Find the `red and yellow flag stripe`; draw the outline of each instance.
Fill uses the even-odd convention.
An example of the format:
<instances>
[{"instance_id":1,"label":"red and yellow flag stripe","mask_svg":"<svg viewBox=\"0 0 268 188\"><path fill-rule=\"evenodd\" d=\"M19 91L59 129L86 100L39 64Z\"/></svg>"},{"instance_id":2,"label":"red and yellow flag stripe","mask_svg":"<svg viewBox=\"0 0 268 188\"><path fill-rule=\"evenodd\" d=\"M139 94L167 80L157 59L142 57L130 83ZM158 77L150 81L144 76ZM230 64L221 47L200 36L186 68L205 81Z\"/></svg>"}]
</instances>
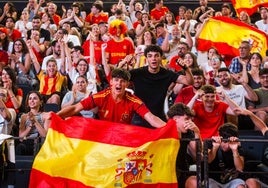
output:
<instances>
[{"instance_id":1,"label":"red and yellow flag stripe","mask_svg":"<svg viewBox=\"0 0 268 188\"><path fill-rule=\"evenodd\" d=\"M264 6L262 7L267 7L268 5L268 0L232 0L232 3L234 8L239 15L240 13L240 12L244 11L248 13L250 15L251 15L256 12L257 12L259 7Z\"/></svg>"},{"instance_id":2,"label":"red and yellow flag stripe","mask_svg":"<svg viewBox=\"0 0 268 188\"><path fill-rule=\"evenodd\" d=\"M112 187L177 187L177 182L175 170L176 157L179 145L176 127L171 125L155 130L143 128L131 125L127 125L77 117L73 117L63 121L53 113L51 127L48 132L46 140L34 162L30 180L30 187Z\"/></svg>"},{"instance_id":3,"label":"red and yellow flag stripe","mask_svg":"<svg viewBox=\"0 0 268 188\"><path fill-rule=\"evenodd\" d=\"M233 19L225 17L213 17L208 20L204 25L200 34L197 40L197 49L201 51L207 51L210 47L214 47L218 49L219 53L223 55L235 56L239 55L238 49L240 45L241 41L249 41L252 45L252 52L258 52L264 57L266 53L267 47L267 35L263 32L254 27Z\"/></svg>"}]
</instances>

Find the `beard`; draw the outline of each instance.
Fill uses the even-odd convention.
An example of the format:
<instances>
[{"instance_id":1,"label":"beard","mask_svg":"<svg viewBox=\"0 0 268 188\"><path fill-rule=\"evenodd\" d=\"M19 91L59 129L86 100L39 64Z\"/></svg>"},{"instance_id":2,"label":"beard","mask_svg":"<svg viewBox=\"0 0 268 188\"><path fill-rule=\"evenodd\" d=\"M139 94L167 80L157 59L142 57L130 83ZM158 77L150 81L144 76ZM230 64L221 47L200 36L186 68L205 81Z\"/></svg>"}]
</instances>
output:
<instances>
[{"instance_id":1,"label":"beard","mask_svg":"<svg viewBox=\"0 0 268 188\"><path fill-rule=\"evenodd\" d=\"M224 87L228 87L230 84L230 80L228 81L229 80L219 83Z\"/></svg>"}]
</instances>

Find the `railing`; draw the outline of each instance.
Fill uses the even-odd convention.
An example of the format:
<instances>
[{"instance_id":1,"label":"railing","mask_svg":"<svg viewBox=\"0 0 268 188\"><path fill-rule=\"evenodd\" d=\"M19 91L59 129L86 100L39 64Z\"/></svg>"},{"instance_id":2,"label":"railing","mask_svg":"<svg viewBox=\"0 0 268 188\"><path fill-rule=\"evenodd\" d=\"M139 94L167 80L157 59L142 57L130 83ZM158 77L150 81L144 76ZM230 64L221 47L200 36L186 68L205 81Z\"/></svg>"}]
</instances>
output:
<instances>
[{"instance_id":1,"label":"railing","mask_svg":"<svg viewBox=\"0 0 268 188\"><path fill-rule=\"evenodd\" d=\"M200 140L198 139L181 139L184 141L191 141L195 140L197 144L196 147L197 149L196 154L197 156L196 167L197 187L200 188L207 188L209 187L209 183L208 178L209 180L208 156L208 144L211 140L212 139L207 139L203 141L203 151L202 149L202 145ZM263 143L261 144L263 145L259 147L265 147L266 142L268 146L268 140L260 137L258 138L253 138L249 134L249 138L245 138L248 136L243 136L243 138L239 138L239 140L238 141L242 143L242 148L245 143ZM262 165L262 168L266 169L263 171L245 171L242 173L253 173L257 175L261 175L266 174L268 175L268 168L265 164L261 164L262 160L261 162L259 158L255 160L260 164ZM23 168L17 167L15 168L17 169L8 169L8 171L15 171L19 173L27 173L28 175L31 169L30 167L26 168L22 167ZM18 156L20 161L23 162L23 160L28 161L32 159L33 160L38 151L34 149L34 155L32 156L27 156L25 157L16 155ZM38 148L36 144L41 144L38 142L39 138L39 137L35 138L27 137L23 138L19 137L12 137L11 139L17 140L26 139L33 139L35 140L35 147L33 148ZM260 152L257 154L263 156L263 150L256 150L256 152ZM245 155L246 153L245 159L247 159L247 148L243 148L245 149ZM204 166L203 171L201 167L202 161ZM247 164L247 160L245 160L245 168L248 163ZM223 139L223 141L228 141L227 139ZM202 177L202 173L204 176L203 180ZM27 184L27 178L25 181L26 181ZM263 182L266 183L268 182Z\"/></svg>"}]
</instances>

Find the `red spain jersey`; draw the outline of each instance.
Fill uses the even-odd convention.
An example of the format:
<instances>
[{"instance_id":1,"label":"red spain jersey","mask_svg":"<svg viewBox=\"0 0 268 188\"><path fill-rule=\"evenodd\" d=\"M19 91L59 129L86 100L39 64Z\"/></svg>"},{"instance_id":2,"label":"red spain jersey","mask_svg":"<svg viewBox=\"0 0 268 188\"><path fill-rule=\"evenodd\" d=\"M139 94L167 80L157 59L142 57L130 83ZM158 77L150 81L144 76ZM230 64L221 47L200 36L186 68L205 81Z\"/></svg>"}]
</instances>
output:
<instances>
[{"instance_id":1,"label":"red spain jersey","mask_svg":"<svg viewBox=\"0 0 268 188\"><path fill-rule=\"evenodd\" d=\"M94 54L95 62L98 64L102 64L102 58L101 45L105 42L101 41L93 41L94 49ZM91 41L87 40L83 43L82 47L84 51L84 56L90 56L90 42Z\"/></svg>"},{"instance_id":2,"label":"red spain jersey","mask_svg":"<svg viewBox=\"0 0 268 188\"><path fill-rule=\"evenodd\" d=\"M61 92L62 87L63 85L66 81L66 77L62 75L58 72L57 73L54 77L50 77L43 72L45 71L40 71L38 75L37 76L40 82L40 86L39 90L40 94L46 95L50 95L56 92Z\"/></svg>"},{"instance_id":3,"label":"red spain jersey","mask_svg":"<svg viewBox=\"0 0 268 188\"><path fill-rule=\"evenodd\" d=\"M91 13L90 13L86 16L85 21L90 23L90 25L95 24L93 23L100 24L98 23L103 22L107 23L108 21L108 14L103 12L98 16L95 16Z\"/></svg>"},{"instance_id":4,"label":"red spain jersey","mask_svg":"<svg viewBox=\"0 0 268 188\"><path fill-rule=\"evenodd\" d=\"M154 20L160 20L162 16L163 17L168 11L169 13L169 9L167 7L163 6L160 10L153 8L150 13L151 19Z\"/></svg>"},{"instance_id":5,"label":"red spain jersey","mask_svg":"<svg viewBox=\"0 0 268 188\"><path fill-rule=\"evenodd\" d=\"M127 40L126 38L119 42L112 39L107 42L107 45L106 52L109 53L109 63L112 64L117 64L120 60L125 58L126 55L130 54L134 54L134 46L132 42L128 38Z\"/></svg>"},{"instance_id":6,"label":"red spain jersey","mask_svg":"<svg viewBox=\"0 0 268 188\"><path fill-rule=\"evenodd\" d=\"M130 124L135 111L138 114L142 117L149 111L143 102L137 97L128 92L126 92L126 94L123 99L119 102L115 102L113 98L112 99L111 89L107 89L100 92L90 96L85 99L81 101L81 103L84 108L84 110L89 110L95 107L98 107L98 115L101 120L105 120L120 123Z\"/></svg>"}]
</instances>

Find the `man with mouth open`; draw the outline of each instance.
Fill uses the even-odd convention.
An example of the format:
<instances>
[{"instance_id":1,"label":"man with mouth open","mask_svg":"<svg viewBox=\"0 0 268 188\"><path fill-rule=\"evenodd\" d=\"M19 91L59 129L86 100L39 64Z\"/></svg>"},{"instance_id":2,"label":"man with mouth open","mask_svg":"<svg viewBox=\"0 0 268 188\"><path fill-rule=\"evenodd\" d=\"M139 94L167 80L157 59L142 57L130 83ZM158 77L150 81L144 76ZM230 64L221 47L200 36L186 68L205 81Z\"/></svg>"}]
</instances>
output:
<instances>
[{"instance_id":1,"label":"man with mouth open","mask_svg":"<svg viewBox=\"0 0 268 188\"><path fill-rule=\"evenodd\" d=\"M137 96L133 95L125 90L129 86L130 74L126 70L122 69L114 69L111 74L110 87L102 91L95 94L91 95L80 102L74 105L72 105L63 109L57 113L60 117L64 118L78 114L82 110L89 110L93 108L98 107L97 115L99 119L104 120L121 123L130 124L133 116L134 112L138 113L143 118L154 127L163 127L166 123L156 116L152 114L141 100Z\"/></svg>"},{"instance_id":2,"label":"man with mouth open","mask_svg":"<svg viewBox=\"0 0 268 188\"><path fill-rule=\"evenodd\" d=\"M181 62L177 62L184 68L184 73L176 73L169 70L165 69L161 63L162 61L163 51L159 46L155 45L150 45L146 47L144 52L148 65L140 68L130 70L131 77L131 81L133 84L135 95L139 97L146 105L153 114L160 118L164 121L166 121L166 116L164 110L164 104L166 97L167 93L170 89L170 86L176 83L185 85L189 85L193 83L193 77L191 72L189 68ZM143 121L140 117L135 114L132 122L133 124L147 127L152 128Z\"/></svg>"}]
</instances>

